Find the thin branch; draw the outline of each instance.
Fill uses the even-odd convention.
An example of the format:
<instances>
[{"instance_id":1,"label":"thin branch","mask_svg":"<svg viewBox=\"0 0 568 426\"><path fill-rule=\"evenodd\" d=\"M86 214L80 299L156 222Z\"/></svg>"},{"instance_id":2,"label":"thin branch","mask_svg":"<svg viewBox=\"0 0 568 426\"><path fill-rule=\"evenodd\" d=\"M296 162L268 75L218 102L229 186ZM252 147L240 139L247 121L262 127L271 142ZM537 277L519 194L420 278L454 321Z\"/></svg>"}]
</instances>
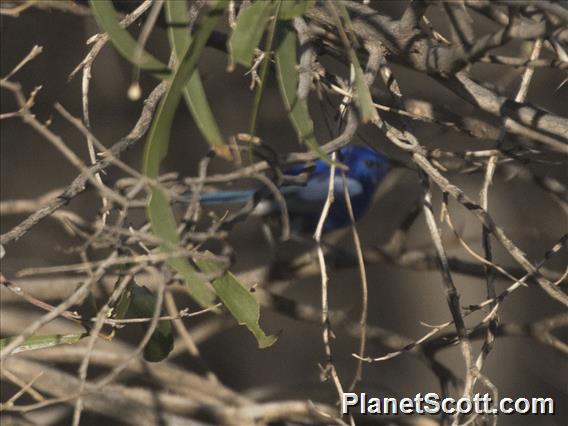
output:
<instances>
[{"instance_id":1,"label":"thin branch","mask_svg":"<svg viewBox=\"0 0 568 426\"><path fill-rule=\"evenodd\" d=\"M24 342L27 338L34 334L38 329L56 318L69 308L74 305L78 304L84 300L90 290L91 286L95 284L104 274L109 264L113 261L115 256L111 255L101 264L93 276L82 283L72 295L62 302L53 310L49 312L28 326L6 346L0 352L0 362L9 356L11 352Z\"/></svg>"},{"instance_id":2,"label":"thin branch","mask_svg":"<svg viewBox=\"0 0 568 426\"><path fill-rule=\"evenodd\" d=\"M40 134L47 140L66 157L68 161L81 171L81 174L103 194L120 204L124 205L127 201L117 194L96 179L93 172L83 162L64 142L61 137L55 134L37 119L30 109L33 104L33 96L26 100L23 94L20 84L7 81L1 79L0 86L12 92L20 108L20 116L23 122L27 124Z\"/></svg>"},{"instance_id":3,"label":"thin branch","mask_svg":"<svg viewBox=\"0 0 568 426\"><path fill-rule=\"evenodd\" d=\"M358 262L361 286L361 311L359 323L360 328L358 360L356 372L352 382L349 388L352 392L358 382L362 380L363 360L366 348L367 332L368 306L368 285L363 252L359 235L356 228L354 215L346 177L344 172L340 172L342 173L343 188L345 201L351 224L352 235Z\"/></svg>"},{"instance_id":4,"label":"thin branch","mask_svg":"<svg viewBox=\"0 0 568 426\"><path fill-rule=\"evenodd\" d=\"M166 292L164 302L170 317L175 318L172 322L183 342L189 354L193 357L194 361L197 361L206 372L206 376L212 383L219 383L219 380L213 371L209 367L201 355L199 350L190 333L181 319L182 317L173 297L172 292ZM209 311L212 309L208 308L206 309Z\"/></svg>"},{"instance_id":5,"label":"thin branch","mask_svg":"<svg viewBox=\"0 0 568 426\"><path fill-rule=\"evenodd\" d=\"M61 194L61 195L37 211L11 230L0 236L0 244L4 245L14 240L21 238L28 230L60 208L85 190L88 179L87 174L81 173ZM134 127L128 135L117 142L109 149L113 157L117 157L140 139L150 127L154 111L157 106L159 100L165 91L166 86L163 82L153 90L145 102L142 112L137 122ZM107 169L112 163L112 158L101 158L96 163L88 168L88 174L91 176Z\"/></svg>"},{"instance_id":6,"label":"thin branch","mask_svg":"<svg viewBox=\"0 0 568 426\"><path fill-rule=\"evenodd\" d=\"M322 336L326 358L326 364L324 368L324 374L331 377L337 392L338 400L340 400L344 392L333 361L330 339L332 335L331 325L329 317L328 290L328 282L329 282L323 249L321 243L321 239L323 228L331 206L334 201L334 184L336 155L334 152L331 158L333 162L330 167L329 183L328 187L327 196L313 237L317 245L318 258L321 274L321 320L323 327Z\"/></svg>"}]
</instances>

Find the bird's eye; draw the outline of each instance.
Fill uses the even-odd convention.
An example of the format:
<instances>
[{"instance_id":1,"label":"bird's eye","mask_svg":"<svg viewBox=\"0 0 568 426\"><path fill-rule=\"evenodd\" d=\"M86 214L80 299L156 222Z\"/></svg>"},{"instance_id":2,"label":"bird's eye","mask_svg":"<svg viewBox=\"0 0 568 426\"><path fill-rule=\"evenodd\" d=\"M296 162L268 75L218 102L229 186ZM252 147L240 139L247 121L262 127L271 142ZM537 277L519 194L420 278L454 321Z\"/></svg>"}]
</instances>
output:
<instances>
[{"instance_id":1,"label":"bird's eye","mask_svg":"<svg viewBox=\"0 0 568 426\"><path fill-rule=\"evenodd\" d=\"M369 167L370 168L378 168L378 163L375 162L371 160L365 160L364 162L365 166Z\"/></svg>"}]
</instances>

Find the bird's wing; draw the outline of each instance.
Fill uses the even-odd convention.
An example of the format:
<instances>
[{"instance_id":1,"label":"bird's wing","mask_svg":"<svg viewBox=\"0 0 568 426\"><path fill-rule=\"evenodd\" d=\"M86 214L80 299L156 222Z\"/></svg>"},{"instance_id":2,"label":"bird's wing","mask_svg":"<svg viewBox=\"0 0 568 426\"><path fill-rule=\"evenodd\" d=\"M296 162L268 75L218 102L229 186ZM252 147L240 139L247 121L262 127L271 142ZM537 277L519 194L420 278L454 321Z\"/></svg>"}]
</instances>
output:
<instances>
[{"instance_id":1,"label":"bird's wing","mask_svg":"<svg viewBox=\"0 0 568 426\"><path fill-rule=\"evenodd\" d=\"M318 175L310 178L305 186L292 186L280 188L286 200L289 211L297 213L313 213L317 210L320 210L326 199L328 194L329 182L329 175ZM363 187L360 182L352 178L346 177L346 184L350 197L357 196L363 192ZM338 201L342 201L344 196L343 176L337 174L334 178L334 196Z\"/></svg>"},{"instance_id":2,"label":"bird's wing","mask_svg":"<svg viewBox=\"0 0 568 426\"><path fill-rule=\"evenodd\" d=\"M256 191L255 189L246 189L244 190L221 191L215 192L205 192L199 194L199 201L204 205L215 205L229 203L242 203L246 202L251 199L254 195ZM191 193L186 193L183 197L189 201L193 198Z\"/></svg>"},{"instance_id":3,"label":"bird's wing","mask_svg":"<svg viewBox=\"0 0 568 426\"><path fill-rule=\"evenodd\" d=\"M310 177L306 185L302 186L295 185L281 188L281 191L286 200L289 212L300 214L304 213L311 214L320 212L323 205L327 197L329 184L329 175L323 174ZM256 189L210 192L201 193L199 199L203 205L216 205L228 203L243 203L248 201L255 195ZM363 192L363 187L361 183L355 179L346 177L346 183L350 197L357 196ZM266 200L261 202L255 211L255 214L263 215L278 208L278 204L273 200ZM343 177L337 174L334 178L334 196L337 201L342 202L344 195ZM187 193L183 196L189 201L192 197L191 193Z\"/></svg>"}]
</instances>

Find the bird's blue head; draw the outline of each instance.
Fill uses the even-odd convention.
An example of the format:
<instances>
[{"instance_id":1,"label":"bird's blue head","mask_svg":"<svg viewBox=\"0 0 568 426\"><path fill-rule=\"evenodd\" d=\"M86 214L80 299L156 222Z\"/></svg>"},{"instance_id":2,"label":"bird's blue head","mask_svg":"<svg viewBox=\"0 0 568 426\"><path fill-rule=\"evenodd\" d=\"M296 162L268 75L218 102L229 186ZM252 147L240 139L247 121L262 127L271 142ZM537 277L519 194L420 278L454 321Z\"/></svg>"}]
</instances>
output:
<instances>
[{"instance_id":1,"label":"bird's blue head","mask_svg":"<svg viewBox=\"0 0 568 426\"><path fill-rule=\"evenodd\" d=\"M370 148L363 146L349 146L339 150L338 159L349 168L347 175L358 180L361 183L374 187L387 175L391 167L390 163L387 158Z\"/></svg>"}]
</instances>

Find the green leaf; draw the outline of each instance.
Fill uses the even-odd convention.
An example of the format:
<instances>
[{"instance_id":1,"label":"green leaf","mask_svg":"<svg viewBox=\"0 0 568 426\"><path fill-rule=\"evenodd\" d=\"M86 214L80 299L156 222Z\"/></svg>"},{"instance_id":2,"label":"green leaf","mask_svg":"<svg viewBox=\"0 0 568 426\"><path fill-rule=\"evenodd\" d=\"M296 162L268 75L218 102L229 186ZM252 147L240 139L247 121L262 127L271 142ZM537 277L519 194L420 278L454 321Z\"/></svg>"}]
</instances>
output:
<instances>
[{"instance_id":1,"label":"green leaf","mask_svg":"<svg viewBox=\"0 0 568 426\"><path fill-rule=\"evenodd\" d=\"M170 320L159 320L157 325L150 339L144 349L144 359L151 362L159 362L166 358L173 349L174 345L174 338ZM128 309L127 316L131 318L152 318L154 313L156 301L156 297L144 286L133 283L129 286L130 298L131 300ZM144 324L148 328L149 322Z\"/></svg>"},{"instance_id":2,"label":"green leaf","mask_svg":"<svg viewBox=\"0 0 568 426\"><path fill-rule=\"evenodd\" d=\"M372 98L362 70L358 62L356 54L350 54L352 62L355 68L355 85L357 96L357 103L361 113L362 121L365 123L369 121L376 121L378 117L376 110L373 104Z\"/></svg>"},{"instance_id":3,"label":"green leaf","mask_svg":"<svg viewBox=\"0 0 568 426\"><path fill-rule=\"evenodd\" d=\"M27 339L20 345L15 348L12 353L13 354L26 351L38 349L42 349L64 344L73 344L79 342L84 337L88 336L88 334L73 334L63 335L57 334L55 335L46 335L32 336ZM17 337L8 337L6 338L0 339L0 350L1 350Z\"/></svg>"},{"instance_id":4,"label":"green leaf","mask_svg":"<svg viewBox=\"0 0 568 426\"><path fill-rule=\"evenodd\" d=\"M183 88L195 70L201 53L207 41L226 5L226 2L217 2L213 8L203 19L195 37L186 49L180 60L169 86L159 106L147 138L145 147L143 171L148 176L155 179L158 175L161 162L167 154L171 128L176 110L182 95ZM147 213L153 232L162 239L161 251L170 252L178 246L179 240L176 229L176 222L167 195L157 187L152 187ZM193 268L185 258L169 258L168 264L183 276L191 296L203 307L208 307L213 303L214 295L200 279Z\"/></svg>"},{"instance_id":5,"label":"green leaf","mask_svg":"<svg viewBox=\"0 0 568 426\"><path fill-rule=\"evenodd\" d=\"M315 0L283 0L278 18L280 20L290 20L305 13L308 9L312 8L315 4Z\"/></svg>"},{"instance_id":6,"label":"green leaf","mask_svg":"<svg viewBox=\"0 0 568 426\"><path fill-rule=\"evenodd\" d=\"M269 19L274 10L275 3L273 1L257 0L239 13L236 26L231 35L229 41L229 46L231 65L231 69L236 62L249 68L250 67L255 51L259 44Z\"/></svg>"},{"instance_id":7,"label":"green leaf","mask_svg":"<svg viewBox=\"0 0 568 426\"><path fill-rule=\"evenodd\" d=\"M231 154L229 149L222 136L209 104L198 72L194 72L191 76L188 83L183 89L183 96L195 122L200 131L211 147L220 155L230 160ZM191 36L185 25L189 20L188 10L185 2L176 0L168 0L165 4L165 9L167 20L170 24L177 24L168 26L168 35L170 44L178 59L181 57L191 42Z\"/></svg>"},{"instance_id":8,"label":"green leaf","mask_svg":"<svg viewBox=\"0 0 568 426\"><path fill-rule=\"evenodd\" d=\"M167 66L152 55L145 51L138 53L138 43L125 29L121 28L112 1L108 0L90 0L91 9L98 25L103 31L107 33L114 46L122 56L142 69L152 71L162 78L166 77L171 73Z\"/></svg>"},{"instance_id":9,"label":"green leaf","mask_svg":"<svg viewBox=\"0 0 568 426\"><path fill-rule=\"evenodd\" d=\"M112 306L111 317L114 319L124 319L126 316L131 304L132 298L132 291L133 281L130 281L129 283L120 296L117 302Z\"/></svg>"},{"instance_id":10,"label":"green leaf","mask_svg":"<svg viewBox=\"0 0 568 426\"><path fill-rule=\"evenodd\" d=\"M120 54L135 65L145 70L151 71L156 78L163 79L170 78L171 70L163 63L150 54L144 51L137 62L138 48L137 42L128 31L120 27L116 11L111 1L107 0L91 0L91 6L96 20L100 28L108 34L111 42ZM230 151L221 134L210 108L198 73L194 73L183 90L183 95L194 120L200 131L211 147L221 156L230 159ZM191 40L187 28L170 26L168 32L170 43L174 49L179 59L186 50ZM185 2L171 0L166 3L166 13L170 22L187 22L187 10ZM219 4L224 7L224 1Z\"/></svg>"},{"instance_id":11,"label":"green leaf","mask_svg":"<svg viewBox=\"0 0 568 426\"><path fill-rule=\"evenodd\" d=\"M269 68L268 66L271 61L271 55L268 53L264 58L260 67L260 71L259 75L260 83L256 85L256 88L254 97L249 130L249 134L254 135L256 132L256 128L258 113L260 109L262 98L268 77ZM264 51L267 52L271 52L277 21L275 18L270 26L270 27L266 41ZM278 1L276 4L275 16L278 17L280 9L282 5L282 1Z\"/></svg>"},{"instance_id":12,"label":"green leaf","mask_svg":"<svg viewBox=\"0 0 568 426\"><path fill-rule=\"evenodd\" d=\"M260 309L257 301L250 292L231 272L227 271L219 278L213 280L212 284L221 300L239 324L247 327L257 340L259 348L267 348L274 344L277 340L277 336L271 335L267 336L259 326ZM199 260L195 262L203 273L215 273L222 270L222 264L213 261Z\"/></svg>"},{"instance_id":13,"label":"green leaf","mask_svg":"<svg viewBox=\"0 0 568 426\"><path fill-rule=\"evenodd\" d=\"M170 207L167 195L157 188L152 188L150 202L147 208L147 214L154 233L161 238L164 242L161 246L161 250L165 252L171 252L178 246L179 240L176 229L176 221ZM175 270L182 275L189 294L203 307L208 307L213 303L215 296L200 278L194 269L186 259L182 257L171 257L166 262Z\"/></svg>"},{"instance_id":14,"label":"green leaf","mask_svg":"<svg viewBox=\"0 0 568 426\"><path fill-rule=\"evenodd\" d=\"M290 29L288 25L279 25L279 42L276 51L276 68L278 84L283 101L291 122L296 131L301 142L305 143L313 153L326 162L331 163L331 161L325 152L320 147L315 136L313 122L309 114L308 106L306 100L300 100L297 95L297 91L299 79L296 60L296 33Z\"/></svg>"},{"instance_id":15,"label":"green leaf","mask_svg":"<svg viewBox=\"0 0 568 426\"><path fill-rule=\"evenodd\" d=\"M346 41L346 48L355 72L355 76L356 102L361 114L361 118L364 124L365 122L378 120L378 115L373 103L371 94L368 86L365 80L364 75L357 56L356 52L350 44L342 24L341 19L338 19L338 27L343 36ZM342 2L338 2L333 5L337 6L342 17L347 27L352 34L354 33L349 15L345 6Z\"/></svg>"}]
</instances>

